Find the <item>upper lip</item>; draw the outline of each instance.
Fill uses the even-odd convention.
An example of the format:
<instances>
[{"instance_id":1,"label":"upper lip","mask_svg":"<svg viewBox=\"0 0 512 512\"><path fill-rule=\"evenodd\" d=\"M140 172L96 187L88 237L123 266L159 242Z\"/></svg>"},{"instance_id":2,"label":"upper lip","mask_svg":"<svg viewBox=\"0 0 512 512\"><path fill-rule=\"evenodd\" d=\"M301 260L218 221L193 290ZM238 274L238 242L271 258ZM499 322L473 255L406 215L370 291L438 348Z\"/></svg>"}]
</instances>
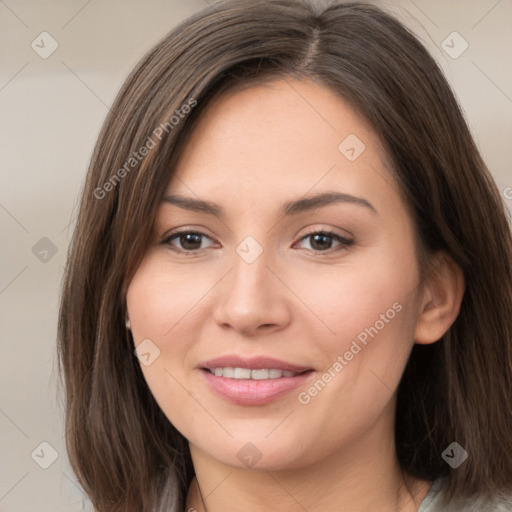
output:
<instances>
[{"instance_id":1,"label":"upper lip","mask_svg":"<svg viewBox=\"0 0 512 512\"><path fill-rule=\"evenodd\" d=\"M293 364L271 357L265 356L245 357L238 355L227 355L209 360L199 365L202 368L213 370L216 368L236 368L259 369L277 369L285 371L290 371L298 373L310 370L313 368Z\"/></svg>"}]
</instances>

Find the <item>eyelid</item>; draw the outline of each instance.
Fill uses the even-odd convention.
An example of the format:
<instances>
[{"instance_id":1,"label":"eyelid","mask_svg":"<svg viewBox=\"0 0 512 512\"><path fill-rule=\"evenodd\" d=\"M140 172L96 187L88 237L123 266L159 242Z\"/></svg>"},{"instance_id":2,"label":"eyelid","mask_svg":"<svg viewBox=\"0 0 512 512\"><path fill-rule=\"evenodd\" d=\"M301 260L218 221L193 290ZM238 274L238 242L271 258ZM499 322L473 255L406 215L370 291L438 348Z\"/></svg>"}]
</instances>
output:
<instances>
[{"instance_id":1,"label":"eyelid","mask_svg":"<svg viewBox=\"0 0 512 512\"><path fill-rule=\"evenodd\" d=\"M210 238L213 238L205 231L209 231L205 227L201 226L191 225L183 225L183 226L166 231L164 235L161 236L162 240L170 237L177 234L183 233L187 233L191 232L201 234Z\"/></svg>"},{"instance_id":2,"label":"eyelid","mask_svg":"<svg viewBox=\"0 0 512 512\"><path fill-rule=\"evenodd\" d=\"M310 235L315 234L321 233L330 235L338 237L343 239L347 242L354 243L354 236L348 232L344 232L347 234L342 234L333 228L322 228L314 227L309 229L305 234L300 237L300 240Z\"/></svg>"}]
</instances>

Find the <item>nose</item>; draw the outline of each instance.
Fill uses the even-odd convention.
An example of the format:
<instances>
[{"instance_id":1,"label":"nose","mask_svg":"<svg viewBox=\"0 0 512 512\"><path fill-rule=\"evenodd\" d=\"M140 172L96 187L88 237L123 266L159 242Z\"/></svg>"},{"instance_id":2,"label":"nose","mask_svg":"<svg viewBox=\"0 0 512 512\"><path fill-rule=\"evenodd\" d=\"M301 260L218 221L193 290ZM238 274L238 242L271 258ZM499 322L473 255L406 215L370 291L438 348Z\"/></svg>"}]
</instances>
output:
<instances>
[{"instance_id":1,"label":"nose","mask_svg":"<svg viewBox=\"0 0 512 512\"><path fill-rule=\"evenodd\" d=\"M265 250L255 261L250 263L246 261L235 252L233 260L233 268L228 273L217 288L216 306L213 317L215 322L224 330L231 329L246 337L254 337L262 333L268 334L286 327L290 322L290 296L292 292L286 287L286 276L280 274L278 265L268 257Z\"/></svg>"}]
</instances>

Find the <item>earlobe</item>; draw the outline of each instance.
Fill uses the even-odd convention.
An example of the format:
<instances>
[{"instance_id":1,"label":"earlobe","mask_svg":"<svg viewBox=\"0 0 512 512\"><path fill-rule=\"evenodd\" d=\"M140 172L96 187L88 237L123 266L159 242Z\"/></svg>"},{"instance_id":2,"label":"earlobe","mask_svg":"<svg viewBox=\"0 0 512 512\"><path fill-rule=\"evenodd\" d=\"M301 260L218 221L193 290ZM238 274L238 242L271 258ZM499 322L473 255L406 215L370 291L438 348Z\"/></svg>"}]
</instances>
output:
<instances>
[{"instance_id":1,"label":"earlobe","mask_svg":"<svg viewBox=\"0 0 512 512\"><path fill-rule=\"evenodd\" d=\"M436 342L447 332L458 316L465 289L465 282L463 271L450 255L443 251L435 255L436 262L423 285L423 299L419 311L416 327L414 341L419 344L428 344Z\"/></svg>"}]
</instances>

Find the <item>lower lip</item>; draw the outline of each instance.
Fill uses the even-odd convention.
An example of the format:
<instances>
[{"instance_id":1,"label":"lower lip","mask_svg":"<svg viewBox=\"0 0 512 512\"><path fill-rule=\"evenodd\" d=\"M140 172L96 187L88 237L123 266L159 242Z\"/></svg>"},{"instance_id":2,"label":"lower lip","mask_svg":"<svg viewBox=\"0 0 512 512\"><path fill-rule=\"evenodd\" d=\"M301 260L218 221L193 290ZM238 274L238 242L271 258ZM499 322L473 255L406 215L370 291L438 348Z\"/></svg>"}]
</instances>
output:
<instances>
[{"instance_id":1,"label":"lower lip","mask_svg":"<svg viewBox=\"0 0 512 512\"><path fill-rule=\"evenodd\" d=\"M252 379L234 379L216 376L207 370L202 371L211 389L223 398L230 402L241 405L264 405L270 403L275 400L303 385L313 375L314 371L309 371L293 377L284 377L273 379L264 379L260 380Z\"/></svg>"}]
</instances>

